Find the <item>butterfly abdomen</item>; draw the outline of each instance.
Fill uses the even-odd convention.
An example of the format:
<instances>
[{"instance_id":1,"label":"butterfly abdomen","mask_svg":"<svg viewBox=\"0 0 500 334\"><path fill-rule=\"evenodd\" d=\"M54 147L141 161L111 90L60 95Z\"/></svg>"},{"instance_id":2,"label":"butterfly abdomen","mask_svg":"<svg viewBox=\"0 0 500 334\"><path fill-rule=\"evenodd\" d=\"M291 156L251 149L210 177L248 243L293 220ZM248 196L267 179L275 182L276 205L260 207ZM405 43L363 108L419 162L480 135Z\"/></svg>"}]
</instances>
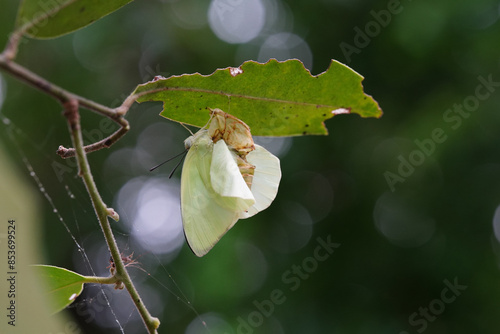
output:
<instances>
[{"instance_id":1,"label":"butterfly abdomen","mask_svg":"<svg viewBox=\"0 0 500 334\"><path fill-rule=\"evenodd\" d=\"M254 173L256 167L253 165L247 162L245 158L237 154L236 155L236 162L243 178L249 189L251 189Z\"/></svg>"}]
</instances>

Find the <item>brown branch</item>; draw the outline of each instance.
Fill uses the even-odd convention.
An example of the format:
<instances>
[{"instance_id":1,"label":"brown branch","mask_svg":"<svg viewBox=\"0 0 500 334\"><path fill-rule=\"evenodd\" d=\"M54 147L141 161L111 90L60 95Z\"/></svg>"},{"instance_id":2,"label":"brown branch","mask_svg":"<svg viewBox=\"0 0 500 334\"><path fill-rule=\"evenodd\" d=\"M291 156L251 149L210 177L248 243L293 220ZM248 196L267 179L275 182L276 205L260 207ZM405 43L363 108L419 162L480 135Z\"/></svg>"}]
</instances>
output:
<instances>
[{"instance_id":1,"label":"brown branch","mask_svg":"<svg viewBox=\"0 0 500 334\"><path fill-rule=\"evenodd\" d=\"M0 68L14 77L27 84L58 100L63 105L67 102L73 100L77 101L80 106L109 118L118 124L121 128L108 137L98 142L85 147L85 151L89 153L100 149L109 147L121 138L130 128L128 121L124 117L133 102L129 99L125 105L125 103L117 109L110 108L72 93L50 82L20 65L9 59L9 47L0 55ZM75 156L75 152L74 148L65 149L60 147L57 153L64 158Z\"/></svg>"},{"instance_id":2,"label":"brown branch","mask_svg":"<svg viewBox=\"0 0 500 334\"><path fill-rule=\"evenodd\" d=\"M105 106L72 93L50 82L13 61L11 61L3 52L0 56L0 69L2 69L17 79L37 89L63 103L71 99L77 100L80 106L105 116L119 123L119 119L123 117L123 111L120 115L113 109Z\"/></svg>"},{"instance_id":3,"label":"brown branch","mask_svg":"<svg viewBox=\"0 0 500 334\"><path fill-rule=\"evenodd\" d=\"M23 35L21 31L15 31L10 35L5 49L3 53L6 59L11 60L15 59L15 58L17 54L19 44Z\"/></svg>"},{"instance_id":4,"label":"brown branch","mask_svg":"<svg viewBox=\"0 0 500 334\"><path fill-rule=\"evenodd\" d=\"M108 148L111 146L127 133L130 127L127 121L125 126L121 128L111 135L99 141L89 145L84 146L85 153L89 153L106 148ZM76 152L74 148L67 148L61 145L56 152L60 157L64 159L69 158L75 156Z\"/></svg>"}]
</instances>

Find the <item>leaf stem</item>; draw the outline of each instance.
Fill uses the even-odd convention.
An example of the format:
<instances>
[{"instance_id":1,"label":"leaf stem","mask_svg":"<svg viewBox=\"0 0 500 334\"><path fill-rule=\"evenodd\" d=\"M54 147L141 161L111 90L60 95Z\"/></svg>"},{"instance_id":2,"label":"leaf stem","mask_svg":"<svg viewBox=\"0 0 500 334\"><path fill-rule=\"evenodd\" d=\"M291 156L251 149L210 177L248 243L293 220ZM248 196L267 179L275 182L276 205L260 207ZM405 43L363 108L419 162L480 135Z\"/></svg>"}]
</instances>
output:
<instances>
[{"instance_id":1,"label":"leaf stem","mask_svg":"<svg viewBox=\"0 0 500 334\"><path fill-rule=\"evenodd\" d=\"M77 99L71 99L63 104L65 110L64 114L67 119L70 133L75 150L79 170L78 175L82 177L86 188L90 196L97 216L103 232L116 268L115 279L124 284L140 314L149 333L157 333L156 329L159 327L159 320L151 316L139 295L125 267L108 219L109 215L117 217L113 209L107 207L100 195L94 181L83 145L82 131L80 125L80 116L78 110L79 107Z\"/></svg>"},{"instance_id":2,"label":"leaf stem","mask_svg":"<svg viewBox=\"0 0 500 334\"><path fill-rule=\"evenodd\" d=\"M85 280L84 284L85 283L89 283L106 284L113 284L118 282L118 279L114 276L105 277L87 276L83 276Z\"/></svg>"}]
</instances>

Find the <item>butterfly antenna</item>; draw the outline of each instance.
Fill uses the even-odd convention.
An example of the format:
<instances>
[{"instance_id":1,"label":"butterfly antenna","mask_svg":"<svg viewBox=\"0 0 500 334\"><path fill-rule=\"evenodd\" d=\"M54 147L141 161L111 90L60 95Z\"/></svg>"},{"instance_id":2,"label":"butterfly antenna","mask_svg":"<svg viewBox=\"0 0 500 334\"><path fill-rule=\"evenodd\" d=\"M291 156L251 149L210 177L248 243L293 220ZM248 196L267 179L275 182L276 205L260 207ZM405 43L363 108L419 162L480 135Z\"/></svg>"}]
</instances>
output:
<instances>
[{"instance_id":1,"label":"butterfly antenna","mask_svg":"<svg viewBox=\"0 0 500 334\"><path fill-rule=\"evenodd\" d=\"M213 110L209 108L206 108L210 110L210 117L208 121L201 129L207 128L207 127L212 119L214 114ZM179 124L185 128L192 136L194 135L192 131L183 123L179 122Z\"/></svg>"},{"instance_id":2,"label":"butterfly antenna","mask_svg":"<svg viewBox=\"0 0 500 334\"><path fill-rule=\"evenodd\" d=\"M182 123L180 123L182 127L183 126L191 135L194 135L192 131Z\"/></svg>"},{"instance_id":3,"label":"butterfly antenna","mask_svg":"<svg viewBox=\"0 0 500 334\"><path fill-rule=\"evenodd\" d=\"M210 112L210 117L208 121L202 128L207 128L209 125L215 113L216 112L212 109L208 107L207 108Z\"/></svg>"},{"instance_id":4,"label":"butterfly antenna","mask_svg":"<svg viewBox=\"0 0 500 334\"><path fill-rule=\"evenodd\" d=\"M187 154L187 149L182 152L167 160L149 169L150 172L156 169L166 163L184 154L184 156L181 160L181 163L184 160L185 156L186 152ZM178 165L174 168L177 168L179 164Z\"/></svg>"},{"instance_id":5,"label":"butterfly antenna","mask_svg":"<svg viewBox=\"0 0 500 334\"><path fill-rule=\"evenodd\" d=\"M184 154L184 155L174 168L170 174L169 177L169 179L172 178L173 175L176 170L181 164L184 160L187 154ZM186 153L188 151L186 150L182 153Z\"/></svg>"}]
</instances>

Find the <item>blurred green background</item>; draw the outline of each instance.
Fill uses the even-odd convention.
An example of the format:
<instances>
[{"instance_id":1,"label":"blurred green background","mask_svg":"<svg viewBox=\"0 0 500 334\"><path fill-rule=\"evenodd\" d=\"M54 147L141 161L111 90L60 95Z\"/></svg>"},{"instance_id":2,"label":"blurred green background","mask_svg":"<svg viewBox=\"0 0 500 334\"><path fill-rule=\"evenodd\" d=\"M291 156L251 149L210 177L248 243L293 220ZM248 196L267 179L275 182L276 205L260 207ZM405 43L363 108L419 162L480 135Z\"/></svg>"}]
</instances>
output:
<instances>
[{"instance_id":1,"label":"blurred green background","mask_svg":"<svg viewBox=\"0 0 500 334\"><path fill-rule=\"evenodd\" d=\"M258 140L281 158L283 177L277 199L270 208L251 219L241 221L201 260L192 254L183 239L178 203L180 171L169 181L170 166L150 174L149 168L181 151L188 133L180 125L158 117L162 105L154 103L134 105L127 117L133 129L112 148L88 155L95 179L105 201L119 212L121 220L113 225L125 256L133 252L140 266L130 270L152 314L161 319L160 333L497 333L500 328L500 244L500 110L500 7L498 1L347 1L343 0L301 1L270 0L252 1L219 0L214 2L190 0L182 1L136 1L81 31L52 40L24 40L17 61L64 88L114 108L138 85L155 77L197 72L209 74L219 67L238 66L245 60L300 58L314 75L325 71L333 57L363 75L365 92L375 97L385 114L381 119L362 119L355 115L339 115L326 123L330 136ZM86 274L107 275L109 259L94 213L73 161L60 159L54 152L59 145L71 146L60 104L1 73L0 114L11 121L0 132L2 145L39 200L43 248L37 251L43 263L61 266ZM145 331L125 292L91 285L65 313L80 329L70 326L53 332L74 333L121 333L115 322L117 318L126 334ZM86 142L97 141L117 129L106 120L84 109L82 120ZM15 21L17 2L2 0L0 15L0 45L4 45ZM71 233L65 228L29 174L22 157L27 158ZM335 243L332 254L319 247L328 242Z\"/></svg>"}]
</instances>

